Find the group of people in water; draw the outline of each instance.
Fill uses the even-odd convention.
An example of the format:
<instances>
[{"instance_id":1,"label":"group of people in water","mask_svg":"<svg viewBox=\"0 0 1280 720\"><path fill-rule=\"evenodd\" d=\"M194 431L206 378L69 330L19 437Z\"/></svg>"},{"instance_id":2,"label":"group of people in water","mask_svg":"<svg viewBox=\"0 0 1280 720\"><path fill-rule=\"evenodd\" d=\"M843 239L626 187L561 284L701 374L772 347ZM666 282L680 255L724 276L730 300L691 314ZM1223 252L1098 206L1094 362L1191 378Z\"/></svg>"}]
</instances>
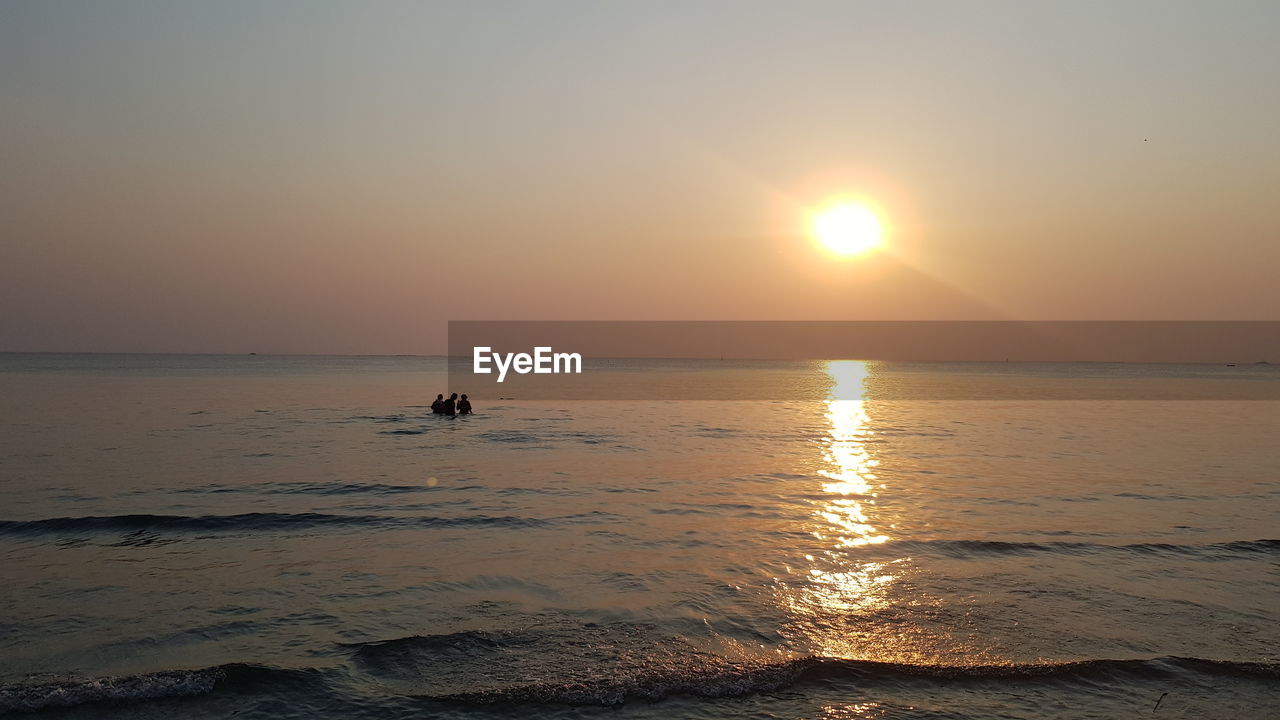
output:
<instances>
[{"instance_id":1,"label":"group of people in water","mask_svg":"<svg viewBox=\"0 0 1280 720\"><path fill-rule=\"evenodd\" d=\"M458 414L472 414L472 407L466 394L462 394L460 399L458 393L453 393L446 399L443 394L438 394L436 399L431 403L431 407L433 414L439 414L451 416Z\"/></svg>"}]
</instances>

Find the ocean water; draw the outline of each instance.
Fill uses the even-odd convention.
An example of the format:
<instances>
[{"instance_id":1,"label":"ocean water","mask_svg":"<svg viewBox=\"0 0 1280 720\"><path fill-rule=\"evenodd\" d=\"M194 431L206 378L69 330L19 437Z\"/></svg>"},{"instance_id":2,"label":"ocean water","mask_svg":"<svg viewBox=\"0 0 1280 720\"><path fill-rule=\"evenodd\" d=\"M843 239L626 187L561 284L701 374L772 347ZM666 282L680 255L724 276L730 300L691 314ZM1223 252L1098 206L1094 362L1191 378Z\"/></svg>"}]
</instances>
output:
<instances>
[{"instance_id":1,"label":"ocean water","mask_svg":"<svg viewBox=\"0 0 1280 720\"><path fill-rule=\"evenodd\" d=\"M604 400L568 402L479 399L474 417L437 418L426 407L447 377L439 359L42 355L2 355L0 379L0 714L64 718L486 718L1275 718L1280 695L1280 401L1278 370L1161 366L908 366L847 362L733 367L731 382L775 387L777 399L752 401ZM1021 389L998 400L931 392L970 385ZM1138 383L1152 399L1096 391Z\"/></svg>"}]
</instances>

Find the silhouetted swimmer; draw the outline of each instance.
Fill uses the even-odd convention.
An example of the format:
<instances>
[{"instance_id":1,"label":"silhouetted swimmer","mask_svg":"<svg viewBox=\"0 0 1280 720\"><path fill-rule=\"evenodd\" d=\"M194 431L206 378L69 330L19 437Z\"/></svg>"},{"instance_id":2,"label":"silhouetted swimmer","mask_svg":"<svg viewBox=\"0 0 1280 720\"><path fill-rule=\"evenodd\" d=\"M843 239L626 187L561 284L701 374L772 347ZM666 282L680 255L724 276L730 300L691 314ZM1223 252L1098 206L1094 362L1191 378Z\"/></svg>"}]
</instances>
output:
<instances>
[{"instance_id":1,"label":"silhouetted swimmer","mask_svg":"<svg viewBox=\"0 0 1280 720\"><path fill-rule=\"evenodd\" d=\"M443 394L438 394L436 399L431 404L431 409L434 414L442 414L443 412L444 401Z\"/></svg>"},{"instance_id":2,"label":"silhouetted swimmer","mask_svg":"<svg viewBox=\"0 0 1280 720\"><path fill-rule=\"evenodd\" d=\"M466 394L462 394L457 406L457 410L459 414L472 414L472 407Z\"/></svg>"},{"instance_id":3,"label":"silhouetted swimmer","mask_svg":"<svg viewBox=\"0 0 1280 720\"><path fill-rule=\"evenodd\" d=\"M453 393L449 398L443 401L442 406L442 414L453 416L456 414L456 404L458 396L457 393Z\"/></svg>"}]
</instances>

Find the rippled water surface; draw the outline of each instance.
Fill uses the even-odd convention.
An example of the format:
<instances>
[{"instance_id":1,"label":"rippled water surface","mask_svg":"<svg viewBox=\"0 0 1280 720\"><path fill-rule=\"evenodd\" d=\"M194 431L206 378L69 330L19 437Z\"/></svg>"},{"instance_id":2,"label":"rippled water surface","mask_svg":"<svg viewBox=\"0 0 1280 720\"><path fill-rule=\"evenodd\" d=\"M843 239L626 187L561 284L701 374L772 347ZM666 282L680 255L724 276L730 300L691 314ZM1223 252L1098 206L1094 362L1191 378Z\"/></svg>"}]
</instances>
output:
<instances>
[{"instance_id":1,"label":"rippled water surface","mask_svg":"<svg viewBox=\"0 0 1280 720\"><path fill-rule=\"evenodd\" d=\"M243 358L8 356L0 365L0 711L55 717L557 717L956 718L1274 717L1280 693L1280 404L1274 401L943 401L878 399L874 383L932 382L944 372L860 363L797 363L782 379L844 399L754 402L484 402L472 417L436 418L424 405L445 387L438 361L415 358ZM1125 374L1202 388L1224 380L1218 374L1129 366ZM1021 367L1017 382L1084 383L1060 371ZM1280 381L1254 369L1253 383Z\"/></svg>"}]
</instances>

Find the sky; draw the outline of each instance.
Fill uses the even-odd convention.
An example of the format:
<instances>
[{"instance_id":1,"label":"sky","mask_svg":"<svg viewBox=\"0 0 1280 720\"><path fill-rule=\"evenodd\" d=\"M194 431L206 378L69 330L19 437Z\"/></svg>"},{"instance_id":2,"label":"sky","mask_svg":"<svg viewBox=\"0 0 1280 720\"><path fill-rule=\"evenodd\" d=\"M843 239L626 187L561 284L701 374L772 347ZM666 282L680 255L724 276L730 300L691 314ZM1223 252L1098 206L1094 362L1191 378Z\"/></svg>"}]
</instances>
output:
<instances>
[{"instance_id":1,"label":"sky","mask_svg":"<svg viewBox=\"0 0 1280 720\"><path fill-rule=\"evenodd\" d=\"M1270 2L574 2L322 2L318 0L176 2L0 0L0 351L221 352L378 354L443 352L449 320L1275 320L1280 303L1280 83L1280 3ZM883 250L850 261L818 250L807 230L813 210L850 196L874 205L887 231Z\"/></svg>"}]
</instances>

